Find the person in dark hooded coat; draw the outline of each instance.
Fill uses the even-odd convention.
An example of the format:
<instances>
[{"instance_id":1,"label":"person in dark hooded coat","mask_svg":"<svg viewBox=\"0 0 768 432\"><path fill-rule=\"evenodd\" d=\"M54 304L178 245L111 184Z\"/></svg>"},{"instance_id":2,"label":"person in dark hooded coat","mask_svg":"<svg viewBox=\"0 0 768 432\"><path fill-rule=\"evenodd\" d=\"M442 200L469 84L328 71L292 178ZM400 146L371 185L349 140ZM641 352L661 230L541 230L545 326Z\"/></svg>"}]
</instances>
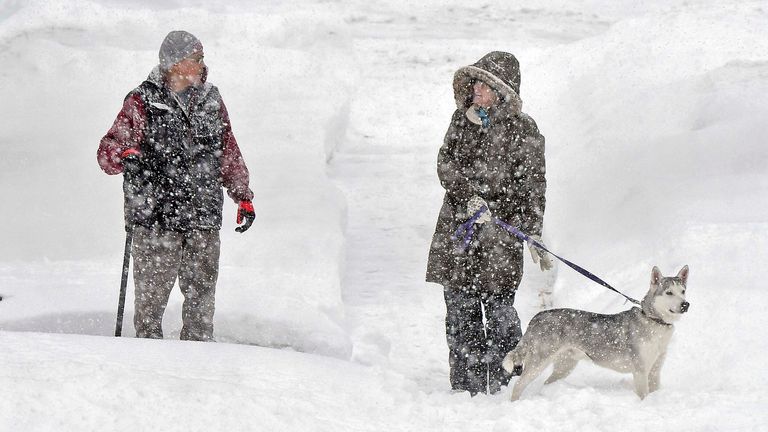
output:
<instances>
[{"instance_id":1,"label":"person in dark hooded coat","mask_svg":"<svg viewBox=\"0 0 768 432\"><path fill-rule=\"evenodd\" d=\"M505 52L491 52L472 65L460 68L454 75L453 88L457 107L439 153L437 170L441 184L446 191L430 249L426 280L443 285L447 311L446 330L449 349L450 379L453 390L475 393L496 392L512 378L501 367L502 359L517 343L522 335L520 320L513 305L515 294L523 274L523 243L494 222L492 218L497 218L520 229L534 238L540 239L545 205L545 172L544 139L533 119L521 111L519 63L513 55ZM460 241L452 239L458 228L482 209L486 209L475 221L473 238L465 249ZM551 268L552 263L544 251L530 247L534 262L540 263L542 271Z\"/></svg>"}]
</instances>

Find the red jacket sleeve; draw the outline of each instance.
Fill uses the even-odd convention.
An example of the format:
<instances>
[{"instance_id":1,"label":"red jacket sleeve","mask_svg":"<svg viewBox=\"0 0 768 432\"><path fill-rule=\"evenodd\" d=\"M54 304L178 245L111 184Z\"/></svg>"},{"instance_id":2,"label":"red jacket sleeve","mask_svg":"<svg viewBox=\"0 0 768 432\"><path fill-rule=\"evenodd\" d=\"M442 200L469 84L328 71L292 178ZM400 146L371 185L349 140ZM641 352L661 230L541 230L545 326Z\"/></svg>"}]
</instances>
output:
<instances>
[{"instance_id":1,"label":"red jacket sleeve","mask_svg":"<svg viewBox=\"0 0 768 432\"><path fill-rule=\"evenodd\" d=\"M227 109L222 100L220 104L220 112L224 127L222 135L223 147L223 151L220 159L222 174L222 181L223 185L227 190L228 195L236 202L243 200L252 200L253 196L253 192L249 187L249 172L246 166L236 140L232 131L231 125Z\"/></svg>"},{"instance_id":2,"label":"red jacket sleeve","mask_svg":"<svg viewBox=\"0 0 768 432\"><path fill-rule=\"evenodd\" d=\"M128 149L140 150L140 144L144 137L144 129L146 122L146 111L140 96L136 93L132 93L125 100L122 108L110 129L101 141L97 153L97 160L102 170L111 176L123 172L123 167L121 155Z\"/></svg>"}]
</instances>

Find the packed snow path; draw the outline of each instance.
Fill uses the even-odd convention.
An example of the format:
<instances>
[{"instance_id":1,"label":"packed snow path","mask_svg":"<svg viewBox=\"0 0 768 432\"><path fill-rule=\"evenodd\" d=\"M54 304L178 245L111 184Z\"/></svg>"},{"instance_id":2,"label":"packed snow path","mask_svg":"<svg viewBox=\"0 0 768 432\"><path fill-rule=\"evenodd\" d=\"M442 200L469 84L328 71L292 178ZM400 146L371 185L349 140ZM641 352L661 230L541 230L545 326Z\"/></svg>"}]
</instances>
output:
<instances>
[{"instance_id":1,"label":"packed snow path","mask_svg":"<svg viewBox=\"0 0 768 432\"><path fill-rule=\"evenodd\" d=\"M575 20L558 36L553 33L537 33L538 19L526 21L525 11L487 18L498 24L520 20L523 25L512 30L517 38L512 47L503 39L509 34L491 35L481 42L457 38L457 34L473 34L472 25L464 21L483 11L469 8L436 17L372 8L363 20L350 22L359 79L351 100L348 129L332 156L329 173L347 198L346 258L343 295L354 347L353 361L388 367L420 384L425 392L449 390L444 322L445 310L441 286L424 282L429 245L444 192L436 176L437 153L454 109L452 86L453 73L458 67L473 63L488 51L498 49L515 50L516 54L529 54L582 35L604 30L605 22L598 19ZM541 276L529 275L521 289L519 308L526 310L524 317L530 317L539 301L537 295ZM524 90L536 95L527 76L523 75ZM431 26L411 25L430 18L436 19ZM530 65L522 64L523 72L530 70ZM553 21L563 18L553 14Z\"/></svg>"}]
</instances>

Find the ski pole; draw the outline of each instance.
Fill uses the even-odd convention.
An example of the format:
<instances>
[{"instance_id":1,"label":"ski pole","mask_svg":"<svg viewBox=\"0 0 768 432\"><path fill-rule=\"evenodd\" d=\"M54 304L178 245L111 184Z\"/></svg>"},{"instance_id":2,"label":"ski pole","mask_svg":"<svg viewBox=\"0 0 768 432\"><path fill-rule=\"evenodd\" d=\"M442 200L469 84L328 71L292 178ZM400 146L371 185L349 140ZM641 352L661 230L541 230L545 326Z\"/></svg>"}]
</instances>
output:
<instances>
[{"instance_id":1,"label":"ski pole","mask_svg":"<svg viewBox=\"0 0 768 432\"><path fill-rule=\"evenodd\" d=\"M115 333L115 337L120 337L122 332L122 326L127 286L130 258L133 231L133 227L126 227L126 238L122 271L122 275L118 306Z\"/></svg>"}]
</instances>

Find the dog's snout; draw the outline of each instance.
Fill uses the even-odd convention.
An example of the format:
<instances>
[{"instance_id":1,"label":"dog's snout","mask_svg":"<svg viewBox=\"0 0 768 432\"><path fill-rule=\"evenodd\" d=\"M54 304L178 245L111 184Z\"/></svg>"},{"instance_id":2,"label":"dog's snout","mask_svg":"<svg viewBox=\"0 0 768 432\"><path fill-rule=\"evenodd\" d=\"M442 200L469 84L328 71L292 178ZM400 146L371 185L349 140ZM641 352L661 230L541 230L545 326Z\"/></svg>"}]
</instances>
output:
<instances>
[{"instance_id":1,"label":"dog's snout","mask_svg":"<svg viewBox=\"0 0 768 432\"><path fill-rule=\"evenodd\" d=\"M685 301L686 302L681 303L681 313L682 311L684 313L688 311L690 304L689 302Z\"/></svg>"}]
</instances>

